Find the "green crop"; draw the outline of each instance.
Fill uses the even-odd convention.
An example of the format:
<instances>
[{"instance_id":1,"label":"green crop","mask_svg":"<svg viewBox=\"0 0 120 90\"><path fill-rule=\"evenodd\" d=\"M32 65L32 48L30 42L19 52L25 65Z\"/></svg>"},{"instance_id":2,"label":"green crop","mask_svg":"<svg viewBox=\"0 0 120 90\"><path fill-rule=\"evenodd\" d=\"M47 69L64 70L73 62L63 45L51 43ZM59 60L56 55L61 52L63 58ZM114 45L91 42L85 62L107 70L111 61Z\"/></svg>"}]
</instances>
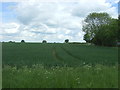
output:
<instances>
[{"instance_id":1,"label":"green crop","mask_svg":"<svg viewBox=\"0 0 120 90\"><path fill-rule=\"evenodd\" d=\"M52 43L3 43L2 46L2 68L3 66L2 75L3 77L2 82L3 88L118 88L118 48L116 47L102 47L90 45L73 44L63 43L65 44L56 43L52 44Z\"/></svg>"},{"instance_id":2,"label":"green crop","mask_svg":"<svg viewBox=\"0 0 120 90\"><path fill-rule=\"evenodd\" d=\"M3 43L3 50L2 48L3 54L3 66L7 64L8 65L17 66L21 66L26 65L31 66L34 64L42 64L46 66L65 66L63 65L72 66L81 66L85 64L96 65L94 64L110 65L114 65L118 63L118 52L117 47L113 48L109 47L105 47L91 46L86 45L72 44L50 44L32 43Z\"/></svg>"}]
</instances>

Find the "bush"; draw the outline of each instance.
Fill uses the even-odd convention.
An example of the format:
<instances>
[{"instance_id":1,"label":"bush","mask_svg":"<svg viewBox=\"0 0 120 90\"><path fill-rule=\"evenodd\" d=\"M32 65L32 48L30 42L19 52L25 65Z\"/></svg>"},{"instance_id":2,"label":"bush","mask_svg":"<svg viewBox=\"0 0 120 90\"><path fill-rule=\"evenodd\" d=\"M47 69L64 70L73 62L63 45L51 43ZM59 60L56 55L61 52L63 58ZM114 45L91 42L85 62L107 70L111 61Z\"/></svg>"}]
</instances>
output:
<instances>
[{"instance_id":1,"label":"bush","mask_svg":"<svg viewBox=\"0 0 120 90\"><path fill-rule=\"evenodd\" d=\"M45 40L43 40L42 43L47 43L47 41Z\"/></svg>"},{"instance_id":2,"label":"bush","mask_svg":"<svg viewBox=\"0 0 120 90\"><path fill-rule=\"evenodd\" d=\"M20 41L23 43L25 43L25 41L23 40Z\"/></svg>"},{"instance_id":3,"label":"bush","mask_svg":"<svg viewBox=\"0 0 120 90\"><path fill-rule=\"evenodd\" d=\"M9 41L9 43L15 43L15 41Z\"/></svg>"},{"instance_id":4,"label":"bush","mask_svg":"<svg viewBox=\"0 0 120 90\"><path fill-rule=\"evenodd\" d=\"M68 43L69 41L69 39L67 39L66 38L65 43Z\"/></svg>"}]
</instances>

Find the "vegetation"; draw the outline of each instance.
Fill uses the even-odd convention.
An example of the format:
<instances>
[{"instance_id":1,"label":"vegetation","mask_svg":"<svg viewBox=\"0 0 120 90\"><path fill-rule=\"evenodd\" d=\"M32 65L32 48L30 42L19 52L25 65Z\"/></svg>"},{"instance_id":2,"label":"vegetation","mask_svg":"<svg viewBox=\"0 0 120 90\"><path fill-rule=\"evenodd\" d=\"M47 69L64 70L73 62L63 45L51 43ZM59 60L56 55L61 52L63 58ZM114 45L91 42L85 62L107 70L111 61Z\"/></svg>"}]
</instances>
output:
<instances>
[{"instance_id":1,"label":"vegetation","mask_svg":"<svg viewBox=\"0 0 120 90\"><path fill-rule=\"evenodd\" d=\"M118 49L117 47L113 48L109 47L101 47L89 45L70 44L59 44L55 43L53 44L47 43L49 44L31 43L27 43L23 44L19 43L4 43L2 44L3 54L3 62L2 60L3 65L20 66L24 66L26 65L31 66L34 64L42 64L46 66L57 66L55 65L61 66L65 65L70 66L80 66L85 65L82 63L89 64L96 64L111 65L115 65L118 61Z\"/></svg>"},{"instance_id":2,"label":"vegetation","mask_svg":"<svg viewBox=\"0 0 120 90\"><path fill-rule=\"evenodd\" d=\"M15 43L15 41L9 41L9 43Z\"/></svg>"},{"instance_id":3,"label":"vegetation","mask_svg":"<svg viewBox=\"0 0 120 90\"><path fill-rule=\"evenodd\" d=\"M118 80L118 73L117 69L118 65L117 64L118 62L117 47L101 47L89 45L73 44L60 44L56 43L50 44L51 43L46 44L34 43L27 43L23 44L19 43L3 43L3 60L2 64L3 68L3 81L2 79L3 84L3 88L117 88L118 86L117 82Z\"/></svg>"},{"instance_id":4,"label":"vegetation","mask_svg":"<svg viewBox=\"0 0 120 90\"><path fill-rule=\"evenodd\" d=\"M3 50L2 57L3 61L2 62L2 68L3 66L2 73L3 78L2 82L3 88L118 88L118 47L102 47L105 46L115 46L119 41L120 43L120 29L117 24L120 24L120 15L118 20L116 19L111 18L109 14L105 13L90 13L86 18L83 27L83 31L85 32L84 39L87 43L71 42L70 43L68 38L67 40L66 38L65 43L59 44L61 43L49 43L45 40L42 41L42 43L27 43L26 44L24 40L21 40L21 43L11 43L12 41L8 43L4 42L2 45L2 52ZM47 43L48 44L41 44L43 43ZM64 44L67 43L69 44Z\"/></svg>"},{"instance_id":5,"label":"vegetation","mask_svg":"<svg viewBox=\"0 0 120 90\"><path fill-rule=\"evenodd\" d=\"M84 21L85 21L84 25L83 26L83 31L85 32L84 39L86 42L90 43L94 43L95 45L106 46L115 46L117 44L118 36L119 36L118 33L118 20L116 19L111 18L109 15L110 14L104 13L90 13L86 18Z\"/></svg>"},{"instance_id":6,"label":"vegetation","mask_svg":"<svg viewBox=\"0 0 120 90\"><path fill-rule=\"evenodd\" d=\"M66 38L65 43L68 43L69 41L69 39L67 39Z\"/></svg>"},{"instance_id":7,"label":"vegetation","mask_svg":"<svg viewBox=\"0 0 120 90\"><path fill-rule=\"evenodd\" d=\"M25 66L21 68L6 66L5 67L3 70L3 88L118 88L118 76L117 67L112 66L110 67L103 66L101 65L97 65L94 67L88 66L90 65L86 65L83 67L75 67L77 68L71 67L57 67L45 68L44 66L40 65L33 65L32 68L29 68Z\"/></svg>"},{"instance_id":8,"label":"vegetation","mask_svg":"<svg viewBox=\"0 0 120 90\"><path fill-rule=\"evenodd\" d=\"M21 40L21 43L25 43L25 40Z\"/></svg>"},{"instance_id":9,"label":"vegetation","mask_svg":"<svg viewBox=\"0 0 120 90\"><path fill-rule=\"evenodd\" d=\"M43 40L42 43L47 43L47 41L45 40Z\"/></svg>"}]
</instances>

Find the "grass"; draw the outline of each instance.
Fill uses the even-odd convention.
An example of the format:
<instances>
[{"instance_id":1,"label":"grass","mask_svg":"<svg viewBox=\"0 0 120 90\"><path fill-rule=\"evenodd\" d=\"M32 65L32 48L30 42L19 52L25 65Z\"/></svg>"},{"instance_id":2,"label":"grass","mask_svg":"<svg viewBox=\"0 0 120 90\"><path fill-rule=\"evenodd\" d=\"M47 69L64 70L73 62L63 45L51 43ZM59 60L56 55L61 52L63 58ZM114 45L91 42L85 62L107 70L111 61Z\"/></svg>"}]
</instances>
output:
<instances>
[{"instance_id":1,"label":"grass","mask_svg":"<svg viewBox=\"0 0 120 90\"><path fill-rule=\"evenodd\" d=\"M97 65L94 67L86 65L83 67L75 67L77 68L69 67L57 67L45 68L44 66L40 65L33 65L32 68L25 67L25 66L21 68L17 69L17 67L4 66L6 67L3 70L3 88L39 88L63 88L61 87L68 88L117 88L118 86L118 77L117 66L112 67L108 67L100 65Z\"/></svg>"},{"instance_id":2,"label":"grass","mask_svg":"<svg viewBox=\"0 0 120 90\"><path fill-rule=\"evenodd\" d=\"M118 86L118 48L116 47L102 47L90 45L72 44L61 44L56 43L52 44L48 43L47 44L35 43L3 43L2 46L2 60L3 58L2 64L3 68L2 73L3 79L2 83L3 88L117 88Z\"/></svg>"}]
</instances>

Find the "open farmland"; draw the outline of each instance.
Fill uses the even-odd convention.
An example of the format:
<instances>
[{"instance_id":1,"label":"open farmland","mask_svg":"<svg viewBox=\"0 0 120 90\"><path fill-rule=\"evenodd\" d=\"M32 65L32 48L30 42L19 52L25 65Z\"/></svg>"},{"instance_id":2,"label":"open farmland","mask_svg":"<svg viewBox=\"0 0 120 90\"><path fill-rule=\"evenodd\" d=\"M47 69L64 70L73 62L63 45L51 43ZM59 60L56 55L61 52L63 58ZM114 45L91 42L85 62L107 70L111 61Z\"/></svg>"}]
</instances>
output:
<instances>
[{"instance_id":1,"label":"open farmland","mask_svg":"<svg viewBox=\"0 0 120 90\"><path fill-rule=\"evenodd\" d=\"M73 44L63 44L53 43L55 44L49 43L4 43L2 44L3 54L2 62L3 66L3 88L17 88L15 87L22 88L32 88L30 87L37 88L49 88L47 87L54 88L83 88L112 88L117 88L118 86L118 73L117 69L118 57L118 52L117 47L102 47L89 45ZM32 84L31 86L31 82L35 82Z\"/></svg>"}]
</instances>

